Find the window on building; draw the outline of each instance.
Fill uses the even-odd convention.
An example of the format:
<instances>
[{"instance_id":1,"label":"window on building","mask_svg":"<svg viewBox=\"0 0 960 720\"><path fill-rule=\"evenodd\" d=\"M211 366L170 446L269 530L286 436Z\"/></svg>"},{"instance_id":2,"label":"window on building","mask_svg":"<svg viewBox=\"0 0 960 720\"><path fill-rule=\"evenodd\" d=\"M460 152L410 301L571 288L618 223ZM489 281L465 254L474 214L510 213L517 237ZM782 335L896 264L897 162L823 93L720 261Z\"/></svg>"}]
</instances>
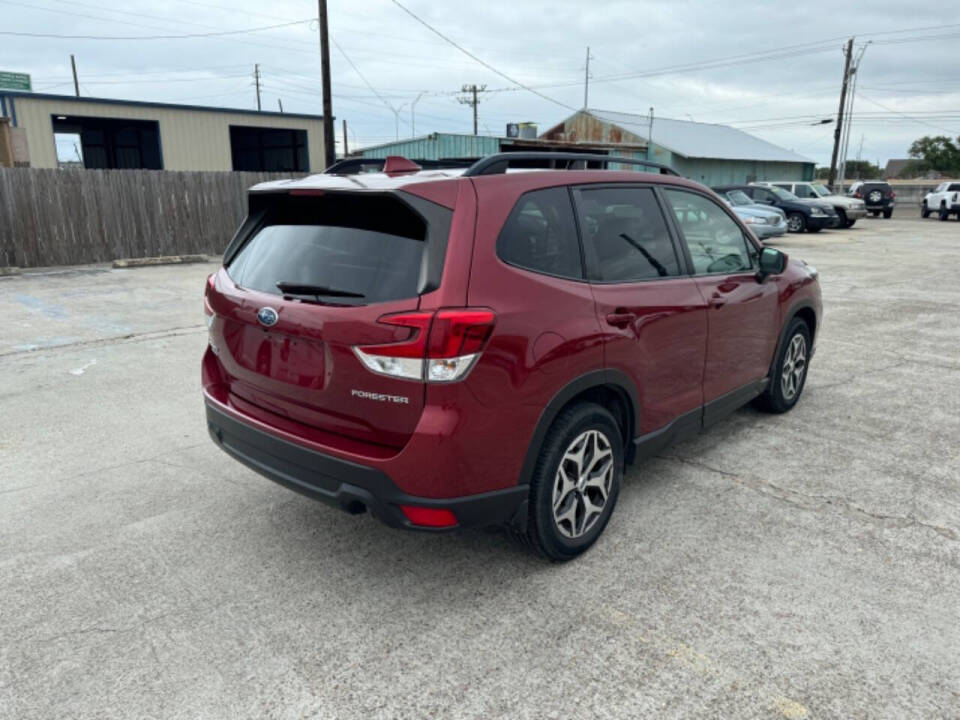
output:
<instances>
[{"instance_id":1,"label":"window on building","mask_svg":"<svg viewBox=\"0 0 960 720\"><path fill-rule=\"evenodd\" d=\"M159 125L156 121L130 120L81 116L53 116L53 128L58 150L58 159L62 154L67 158L82 162L84 168L91 169L163 169L160 145Z\"/></svg>"},{"instance_id":2,"label":"window on building","mask_svg":"<svg viewBox=\"0 0 960 720\"><path fill-rule=\"evenodd\" d=\"M233 170L238 171L305 172L310 170L307 149L307 135L305 130L252 127L244 126L230 126L230 136Z\"/></svg>"},{"instance_id":3,"label":"window on building","mask_svg":"<svg viewBox=\"0 0 960 720\"><path fill-rule=\"evenodd\" d=\"M580 203L585 247L592 249L598 276L592 279L604 282L635 282L679 275L679 263L663 214L652 189L620 187L582 190Z\"/></svg>"}]
</instances>

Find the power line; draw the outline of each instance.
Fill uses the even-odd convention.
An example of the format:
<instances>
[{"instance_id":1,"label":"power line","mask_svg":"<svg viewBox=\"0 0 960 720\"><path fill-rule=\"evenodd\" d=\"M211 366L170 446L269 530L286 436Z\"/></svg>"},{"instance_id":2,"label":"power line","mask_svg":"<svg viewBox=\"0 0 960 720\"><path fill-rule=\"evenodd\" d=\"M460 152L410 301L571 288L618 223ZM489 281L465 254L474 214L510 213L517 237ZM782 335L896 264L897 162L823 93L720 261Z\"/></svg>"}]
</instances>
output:
<instances>
[{"instance_id":1,"label":"power line","mask_svg":"<svg viewBox=\"0 0 960 720\"><path fill-rule=\"evenodd\" d=\"M315 22L315 17L287 23L236 30L202 33L195 33L172 35L133 36L106 36L84 35L65 35L45 33L35 33L12 31L0 31L0 35L23 37L84 40L136 41L145 40L159 40L212 37L236 35L299 25Z\"/></svg>"},{"instance_id":2,"label":"power line","mask_svg":"<svg viewBox=\"0 0 960 720\"><path fill-rule=\"evenodd\" d=\"M397 0L392 0L392 2L422 25L454 47L491 71L517 86L526 90L552 103L570 110L575 111L573 107L544 94L520 82L481 59L452 40L422 19L403 5Z\"/></svg>"}]
</instances>

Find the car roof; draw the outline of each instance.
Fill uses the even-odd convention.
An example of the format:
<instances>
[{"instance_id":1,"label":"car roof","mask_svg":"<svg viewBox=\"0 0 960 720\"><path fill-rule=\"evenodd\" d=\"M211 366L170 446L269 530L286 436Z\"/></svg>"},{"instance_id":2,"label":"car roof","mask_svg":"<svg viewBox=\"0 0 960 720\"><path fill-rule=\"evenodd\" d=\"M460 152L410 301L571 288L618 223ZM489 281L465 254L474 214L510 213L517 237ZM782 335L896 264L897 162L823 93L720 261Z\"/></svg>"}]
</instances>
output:
<instances>
[{"instance_id":1,"label":"car roof","mask_svg":"<svg viewBox=\"0 0 960 720\"><path fill-rule=\"evenodd\" d=\"M455 182L469 179L479 184L502 183L512 186L522 186L526 189L564 185L603 183L645 183L668 184L703 189L699 183L677 176L628 170L583 169L579 170L532 168L510 168L504 173L463 177L466 170L461 168L423 170L412 172L345 174L315 174L297 179L288 179L262 182L249 189L254 193L285 192L296 190L363 191L391 191L426 183Z\"/></svg>"}]
</instances>

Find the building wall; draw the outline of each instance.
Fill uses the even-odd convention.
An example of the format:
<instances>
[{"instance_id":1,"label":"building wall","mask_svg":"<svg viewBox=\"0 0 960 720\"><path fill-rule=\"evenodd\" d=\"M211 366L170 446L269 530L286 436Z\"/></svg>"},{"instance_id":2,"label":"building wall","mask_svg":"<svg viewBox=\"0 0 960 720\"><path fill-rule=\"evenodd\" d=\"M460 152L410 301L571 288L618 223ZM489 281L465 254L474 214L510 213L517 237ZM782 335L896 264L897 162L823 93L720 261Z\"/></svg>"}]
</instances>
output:
<instances>
[{"instance_id":1,"label":"building wall","mask_svg":"<svg viewBox=\"0 0 960 720\"><path fill-rule=\"evenodd\" d=\"M53 131L52 117L56 115L98 117L158 121L164 170L227 171L233 170L229 133L229 125L298 129L307 130L309 163L312 171L319 172L325 167L323 147L322 120L300 117L182 109L163 107L127 105L89 101L65 101L21 96L7 99L7 114L11 115L10 100L14 100L18 127L26 129L31 166L38 168L57 168L57 159Z\"/></svg>"},{"instance_id":2,"label":"building wall","mask_svg":"<svg viewBox=\"0 0 960 720\"><path fill-rule=\"evenodd\" d=\"M398 155L411 159L426 159L435 160L457 158L481 157L499 152L501 148L501 139L495 137L434 133L427 136L390 143L360 150L362 156L368 158L385 158L391 155Z\"/></svg>"},{"instance_id":3,"label":"building wall","mask_svg":"<svg viewBox=\"0 0 960 720\"><path fill-rule=\"evenodd\" d=\"M683 176L706 185L737 184L756 181L795 180L813 180L814 167L813 163L801 163L736 160L719 160L695 158L685 158L664 152L672 158L669 164Z\"/></svg>"}]
</instances>

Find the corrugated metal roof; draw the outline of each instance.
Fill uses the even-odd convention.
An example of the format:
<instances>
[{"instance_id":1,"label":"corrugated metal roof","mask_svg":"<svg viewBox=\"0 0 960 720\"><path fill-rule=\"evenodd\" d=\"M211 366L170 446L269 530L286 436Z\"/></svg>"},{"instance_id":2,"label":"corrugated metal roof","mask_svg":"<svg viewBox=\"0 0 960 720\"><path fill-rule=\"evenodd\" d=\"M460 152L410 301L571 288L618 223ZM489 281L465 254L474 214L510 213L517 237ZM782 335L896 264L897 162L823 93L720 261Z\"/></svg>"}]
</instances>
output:
<instances>
[{"instance_id":1,"label":"corrugated metal roof","mask_svg":"<svg viewBox=\"0 0 960 720\"><path fill-rule=\"evenodd\" d=\"M162 108L174 110L240 114L247 114L255 116L273 116L287 118L303 118L315 120L322 120L322 115L316 115L297 113L290 113L233 108L179 104L164 102L154 102L80 96L75 96L15 91L0 90L0 96L26 100L50 100L69 103L96 103L100 104L152 108Z\"/></svg>"},{"instance_id":2,"label":"corrugated metal roof","mask_svg":"<svg viewBox=\"0 0 960 720\"><path fill-rule=\"evenodd\" d=\"M512 143L510 139L495 137L448 133L432 133L428 135L360 148L357 152L367 158L383 158L389 155L401 155L405 157L437 160L442 159L464 157L480 157L499 152L502 143Z\"/></svg>"},{"instance_id":3,"label":"corrugated metal roof","mask_svg":"<svg viewBox=\"0 0 960 720\"><path fill-rule=\"evenodd\" d=\"M815 163L810 159L729 126L665 118L654 116L652 142L684 157L698 158ZM599 119L616 125L636 135L647 138L650 118L645 115L590 109L585 112Z\"/></svg>"}]
</instances>

